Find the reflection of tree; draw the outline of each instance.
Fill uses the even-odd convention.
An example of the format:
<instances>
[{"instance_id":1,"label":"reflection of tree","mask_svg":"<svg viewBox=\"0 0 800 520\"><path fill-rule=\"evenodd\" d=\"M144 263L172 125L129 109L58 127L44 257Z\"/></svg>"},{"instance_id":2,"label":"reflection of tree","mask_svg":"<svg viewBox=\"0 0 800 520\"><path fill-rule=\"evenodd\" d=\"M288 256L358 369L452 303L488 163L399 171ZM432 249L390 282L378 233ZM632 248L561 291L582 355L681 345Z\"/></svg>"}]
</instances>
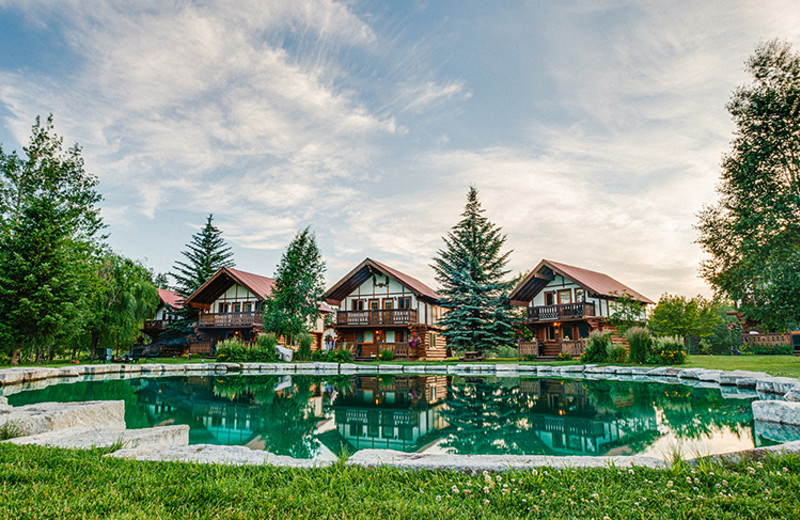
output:
<instances>
[{"instance_id":1,"label":"reflection of tree","mask_svg":"<svg viewBox=\"0 0 800 520\"><path fill-rule=\"evenodd\" d=\"M47 386L43 389L31 390L12 395L9 399L10 403L15 406L44 402L76 402L98 400L123 400L125 404L125 420L128 428L144 428L152 425L147 419L147 415L144 404L139 398L130 380L107 380L105 381L84 381Z\"/></svg>"},{"instance_id":2,"label":"reflection of tree","mask_svg":"<svg viewBox=\"0 0 800 520\"><path fill-rule=\"evenodd\" d=\"M312 435L318 420L309 409L309 400L313 397L311 388L313 383L311 377L293 376L291 387L278 391L274 390L280 381L280 376L233 376L215 380L214 391L216 395L229 399L248 399L252 402L258 404L258 424L254 429L262 438L265 443L265 450L280 455L287 455L298 458L311 458L316 453L318 446Z\"/></svg>"}]
</instances>

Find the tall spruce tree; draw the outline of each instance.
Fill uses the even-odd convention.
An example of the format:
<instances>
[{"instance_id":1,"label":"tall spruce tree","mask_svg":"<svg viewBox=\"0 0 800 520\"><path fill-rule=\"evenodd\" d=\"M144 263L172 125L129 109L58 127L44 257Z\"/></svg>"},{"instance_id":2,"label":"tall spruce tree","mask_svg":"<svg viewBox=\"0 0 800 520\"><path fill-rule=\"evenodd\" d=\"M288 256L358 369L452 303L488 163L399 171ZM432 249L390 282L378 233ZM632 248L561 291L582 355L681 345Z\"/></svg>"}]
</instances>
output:
<instances>
[{"instance_id":1,"label":"tall spruce tree","mask_svg":"<svg viewBox=\"0 0 800 520\"><path fill-rule=\"evenodd\" d=\"M190 242L186 244L187 250L181 252L186 261L176 261L170 274L176 282L175 289L181 297L186 298L192 294L219 270L224 267L234 267L233 252L222 237L222 232L212 223L214 214L209 214L205 226L197 233L193 235ZM183 324L197 318L197 310L185 307L182 312Z\"/></svg>"},{"instance_id":2,"label":"tall spruce tree","mask_svg":"<svg viewBox=\"0 0 800 520\"><path fill-rule=\"evenodd\" d=\"M749 319L761 321L769 329L780 331L796 327L800 318L800 55L786 42L772 41L760 45L746 63L754 81L737 89L727 106L736 127L731 151L723 159L719 202L704 209L700 215L698 242L710 256L701 266L701 273L720 295L740 303L740 309Z\"/></svg>"},{"instance_id":3,"label":"tall spruce tree","mask_svg":"<svg viewBox=\"0 0 800 520\"><path fill-rule=\"evenodd\" d=\"M319 302L324 298L324 274L326 267L317 245L314 233L307 227L296 235L285 251L276 272L276 279L270 295L264 302L264 324L265 330L273 332L278 336L284 336L290 343L297 334L308 332L310 324L320 317Z\"/></svg>"},{"instance_id":4,"label":"tall spruce tree","mask_svg":"<svg viewBox=\"0 0 800 520\"><path fill-rule=\"evenodd\" d=\"M511 344L513 318L508 297L512 282L503 280L509 272L505 269L510 253L501 251L506 239L501 229L486 218L478 198L478 190L470 185L465 209L461 219L443 239L445 247L438 252L433 264L442 297L441 305L448 309L440 323L445 329L443 333L452 348L485 351L493 347Z\"/></svg>"}]
</instances>

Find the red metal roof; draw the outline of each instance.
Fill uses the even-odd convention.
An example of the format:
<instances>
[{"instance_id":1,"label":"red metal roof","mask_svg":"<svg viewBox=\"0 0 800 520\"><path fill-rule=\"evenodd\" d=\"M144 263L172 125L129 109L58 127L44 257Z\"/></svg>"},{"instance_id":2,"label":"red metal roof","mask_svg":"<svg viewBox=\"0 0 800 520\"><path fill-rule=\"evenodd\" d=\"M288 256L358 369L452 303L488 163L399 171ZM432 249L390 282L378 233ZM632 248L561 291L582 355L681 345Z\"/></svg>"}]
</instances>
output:
<instances>
[{"instance_id":1,"label":"red metal roof","mask_svg":"<svg viewBox=\"0 0 800 520\"><path fill-rule=\"evenodd\" d=\"M549 281L546 275L548 269L555 273L563 276L593 293L603 296L614 298L626 294L646 304L653 304L654 302L636 291L605 274L594 271L544 259L537 266L512 292L510 298L513 303L524 304L532 300L534 296L546 286Z\"/></svg>"},{"instance_id":2,"label":"red metal roof","mask_svg":"<svg viewBox=\"0 0 800 520\"><path fill-rule=\"evenodd\" d=\"M182 309L183 305L183 300L177 292L171 290L163 289L158 289L158 295L160 299L161 303L165 304L175 309Z\"/></svg>"},{"instance_id":3,"label":"red metal roof","mask_svg":"<svg viewBox=\"0 0 800 520\"><path fill-rule=\"evenodd\" d=\"M440 298L438 293L422 282L417 279L379 262L367 258L326 292L326 298L330 301L338 305L342 300L371 276L372 270L376 269L392 277L410 289L418 296L433 303L437 302Z\"/></svg>"},{"instance_id":4,"label":"red metal roof","mask_svg":"<svg viewBox=\"0 0 800 520\"><path fill-rule=\"evenodd\" d=\"M242 285L244 286L262 300L267 298L271 293L275 280L271 278L243 271L231 268L224 268Z\"/></svg>"}]
</instances>

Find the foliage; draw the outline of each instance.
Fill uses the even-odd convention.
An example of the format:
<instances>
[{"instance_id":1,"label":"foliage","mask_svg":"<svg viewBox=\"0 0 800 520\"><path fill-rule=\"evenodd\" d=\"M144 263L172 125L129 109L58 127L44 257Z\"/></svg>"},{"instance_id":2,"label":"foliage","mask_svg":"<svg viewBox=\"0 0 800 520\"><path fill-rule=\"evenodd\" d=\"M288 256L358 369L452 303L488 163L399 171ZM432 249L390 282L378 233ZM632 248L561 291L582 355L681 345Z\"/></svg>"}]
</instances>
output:
<instances>
[{"instance_id":1,"label":"foliage","mask_svg":"<svg viewBox=\"0 0 800 520\"><path fill-rule=\"evenodd\" d=\"M218 362L229 362L234 363L251 362L262 363L275 362L279 360L279 356L270 338L260 339L264 336L259 336L254 344L247 343L236 337L229 338L219 342L216 346L216 357Z\"/></svg>"},{"instance_id":2,"label":"foliage","mask_svg":"<svg viewBox=\"0 0 800 520\"><path fill-rule=\"evenodd\" d=\"M641 327L632 327L626 332L624 337L629 344L630 352L629 357L631 362L640 364L645 362L648 356L651 352L653 341L649 331L645 328Z\"/></svg>"},{"instance_id":3,"label":"foliage","mask_svg":"<svg viewBox=\"0 0 800 520\"><path fill-rule=\"evenodd\" d=\"M719 308L719 317L717 325L714 327L710 335L704 338L699 342L706 341L710 346L709 354L726 354L730 353L732 349L737 349L741 343L741 327L737 317L729 315L726 312L734 310L733 306L726 304L722 304Z\"/></svg>"},{"instance_id":4,"label":"foliage","mask_svg":"<svg viewBox=\"0 0 800 520\"><path fill-rule=\"evenodd\" d=\"M87 295L89 310L85 328L90 340L90 352L94 355L98 348L128 348L140 334L141 322L153 314L158 304L158 294L149 270L140 263L111 252L107 252L95 258L91 268L93 273L90 290Z\"/></svg>"},{"instance_id":5,"label":"foliage","mask_svg":"<svg viewBox=\"0 0 800 520\"><path fill-rule=\"evenodd\" d=\"M718 186L719 202L703 209L699 215L698 240L709 257L701 266L701 274L714 287L716 292L738 302L740 309L747 318L762 322L769 330L780 331L796 326L800 320L800 196L800 102L800 55L787 43L774 40L758 45L746 63L753 80L735 90L727 106L736 128L731 150L722 160L722 183Z\"/></svg>"},{"instance_id":6,"label":"foliage","mask_svg":"<svg viewBox=\"0 0 800 520\"><path fill-rule=\"evenodd\" d=\"M409 344L412 348L416 348L421 344L421 340L418 333L415 331L413 332L412 332L409 338Z\"/></svg>"},{"instance_id":7,"label":"foliage","mask_svg":"<svg viewBox=\"0 0 800 520\"><path fill-rule=\"evenodd\" d=\"M388 349L384 349L377 355L377 360L382 361L390 361L394 359L394 355L392 351Z\"/></svg>"},{"instance_id":8,"label":"foliage","mask_svg":"<svg viewBox=\"0 0 800 520\"><path fill-rule=\"evenodd\" d=\"M274 333L260 333L256 338L256 344L260 347L266 349L270 348L274 350L279 344L279 341L277 337Z\"/></svg>"},{"instance_id":9,"label":"foliage","mask_svg":"<svg viewBox=\"0 0 800 520\"><path fill-rule=\"evenodd\" d=\"M568 353L564 352L560 352L557 356L557 361L573 361L573 357Z\"/></svg>"},{"instance_id":10,"label":"foliage","mask_svg":"<svg viewBox=\"0 0 800 520\"><path fill-rule=\"evenodd\" d=\"M349 350L342 349L340 350L314 351L311 357L311 361L322 362L350 363L353 359L352 354Z\"/></svg>"},{"instance_id":11,"label":"foliage","mask_svg":"<svg viewBox=\"0 0 800 520\"><path fill-rule=\"evenodd\" d=\"M794 351L794 346L785 344L783 345L757 344L752 344L752 353L756 355L792 355Z\"/></svg>"},{"instance_id":12,"label":"foliage","mask_svg":"<svg viewBox=\"0 0 800 520\"><path fill-rule=\"evenodd\" d=\"M24 156L4 153L0 147L0 351L15 363L22 357L39 362L53 357L58 349L72 342L81 333L84 307L83 300L91 275L84 267L91 256L100 248L103 237L97 235L103 226L96 204L102 199L96 189L97 178L85 171L80 149L76 144L67 150L63 150L63 139L55 133L52 115L44 123L37 117L28 146L24 148Z\"/></svg>"},{"instance_id":13,"label":"foliage","mask_svg":"<svg viewBox=\"0 0 800 520\"><path fill-rule=\"evenodd\" d=\"M213 215L209 213L205 226L191 237L190 242L185 245L186 250L182 251L183 261L179 260L175 262L170 276L176 281L175 290L182 298L187 298L223 267L234 267L233 252L222 237L222 232L212 223ZM180 312L184 326L196 320L198 310L186 305Z\"/></svg>"},{"instance_id":14,"label":"foliage","mask_svg":"<svg viewBox=\"0 0 800 520\"><path fill-rule=\"evenodd\" d=\"M612 353L611 360L613 363L622 364L627 362L629 358L629 349L622 345L620 345L613 348Z\"/></svg>"},{"instance_id":15,"label":"foliage","mask_svg":"<svg viewBox=\"0 0 800 520\"><path fill-rule=\"evenodd\" d=\"M514 330L513 336L513 341L518 343L523 342L528 342L532 341L534 337L533 332L528 327L520 326Z\"/></svg>"},{"instance_id":16,"label":"foliage","mask_svg":"<svg viewBox=\"0 0 800 520\"><path fill-rule=\"evenodd\" d=\"M324 274L326 267L317 245L314 233L307 227L296 235L283 254L277 270L272 292L264 302L264 328L286 338L290 344L295 335L308 331L310 325L320 317L319 302L324 298Z\"/></svg>"},{"instance_id":17,"label":"foliage","mask_svg":"<svg viewBox=\"0 0 800 520\"><path fill-rule=\"evenodd\" d=\"M615 292L610 293L615 299L611 306L613 311L608 318L608 322L615 328L617 334L624 335L627 330L633 327L642 325L644 321L644 304L630 295L626 293L620 295Z\"/></svg>"},{"instance_id":18,"label":"foliage","mask_svg":"<svg viewBox=\"0 0 800 520\"><path fill-rule=\"evenodd\" d=\"M19 437L24 435L24 431L21 425L16 421L10 420L0 424L0 441L8 440Z\"/></svg>"},{"instance_id":19,"label":"foliage","mask_svg":"<svg viewBox=\"0 0 800 520\"><path fill-rule=\"evenodd\" d=\"M613 346L610 332L606 332L592 331L586 340L584 353L580 357L581 363L604 363L612 359L613 353Z\"/></svg>"},{"instance_id":20,"label":"foliage","mask_svg":"<svg viewBox=\"0 0 800 520\"><path fill-rule=\"evenodd\" d=\"M686 354L682 342L677 338L663 337L657 339L653 345L652 351L646 361L648 364L667 365L672 365L683 364L686 358Z\"/></svg>"},{"instance_id":21,"label":"foliage","mask_svg":"<svg viewBox=\"0 0 800 520\"><path fill-rule=\"evenodd\" d=\"M519 351L518 347L514 347L505 345L494 347L488 357L488 358L507 359L516 359L519 355Z\"/></svg>"},{"instance_id":22,"label":"foliage","mask_svg":"<svg viewBox=\"0 0 800 520\"><path fill-rule=\"evenodd\" d=\"M311 346L313 342L313 337L307 332L302 332L297 336L298 348L297 353L296 351L295 359L299 361L303 361L311 359Z\"/></svg>"},{"instance_id":23,"label":"foliage","mask_svg":"<svg viewBox=\"0 0 800 520\"><path fill-rule=\"evenodd\" d=\"M650 316L649 325L656 336L681 336L685 338L696 336L702 338L711 335L719 324L723 322L721 304L715 301L706 299L699 295L690 299L683 296L665 294L660 299Z\"/></svg>"},{"instance_id":24,"label":"foliage","mask_svg":"<svg viewBox=\"0 0 800 520\"><path fill-rule=\"evenodd\" d=\"M502 252L506 239L500 228L487 219L479 201L477 189L470 185L465 209L461 219L443 239L445 247L437 252L432 266L440 286L441 304L446 310L439 324L445 329L443 333L451 348L484 351L498 345L507 345L511 343L513 318L508 297L512 282L504 281L509 272L505 269L510 252Z\"/></svg>"}]
</instances>

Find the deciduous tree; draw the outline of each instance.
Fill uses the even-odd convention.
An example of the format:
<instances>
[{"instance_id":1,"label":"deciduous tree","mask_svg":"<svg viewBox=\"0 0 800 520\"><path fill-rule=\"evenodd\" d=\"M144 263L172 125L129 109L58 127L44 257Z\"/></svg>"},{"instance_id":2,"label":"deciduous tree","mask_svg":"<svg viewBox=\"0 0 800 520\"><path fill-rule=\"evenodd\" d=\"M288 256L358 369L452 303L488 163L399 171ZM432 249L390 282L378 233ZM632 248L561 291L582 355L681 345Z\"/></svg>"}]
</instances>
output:
<instances>
[{"instance_id":1,"label":"deciduous tree","mask_svg":"<svg viewBox=\"0 0 800 520\"><path fill-rule=\"evenodd\" d=\"M700 213L698 241L710 257L701 265L701 273L719 294L740 303L740 309L748 318L761 321L770 329L779 330L797 326L800 316L800 56L787 42L771 41L760 45L746 63L753 80L736 90L727 106L736 127L731 151L723 158L721 183L718 188L720 200Z\"/></svg>"}]
</instances>

